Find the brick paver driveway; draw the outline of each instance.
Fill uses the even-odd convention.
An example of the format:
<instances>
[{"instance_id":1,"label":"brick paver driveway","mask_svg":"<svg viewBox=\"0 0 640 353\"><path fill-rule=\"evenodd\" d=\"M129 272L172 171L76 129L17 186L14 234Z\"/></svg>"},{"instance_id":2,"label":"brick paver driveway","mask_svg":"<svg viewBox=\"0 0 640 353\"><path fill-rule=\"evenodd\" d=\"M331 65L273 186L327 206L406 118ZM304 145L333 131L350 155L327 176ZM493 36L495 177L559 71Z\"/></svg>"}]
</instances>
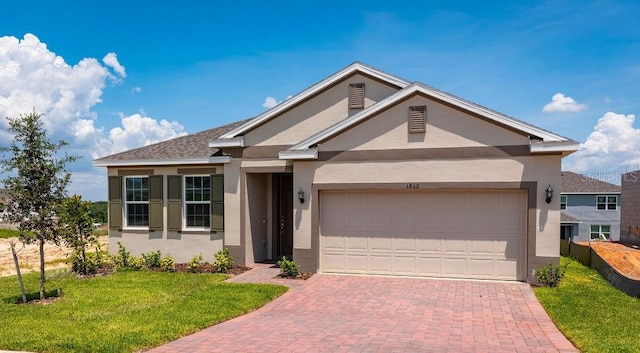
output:
<instances>
[{"instance_id":1,"label":"brick paver driveway","mask_svg":"<svg viewBox=\"0 0 640 353\"><path fill-rule=\"evenodd\" d=\"M527 284L484 281L466 281L360 276L315 275L301 286L297 285L281 297L254 312L209 328L152 350L156 352L419 352L576 352L574 348L552 323Z\"/></svg>"}]
</instances>

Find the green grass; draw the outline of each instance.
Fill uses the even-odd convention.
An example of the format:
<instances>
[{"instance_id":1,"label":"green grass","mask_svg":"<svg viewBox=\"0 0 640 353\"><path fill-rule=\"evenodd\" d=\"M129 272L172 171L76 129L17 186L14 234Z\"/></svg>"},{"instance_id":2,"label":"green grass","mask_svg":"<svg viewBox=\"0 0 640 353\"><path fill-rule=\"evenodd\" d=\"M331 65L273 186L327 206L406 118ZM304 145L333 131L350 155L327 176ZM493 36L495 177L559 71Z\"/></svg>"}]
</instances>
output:
<instances>
[{"instance_id":1,"label":"green grass","mask_svg":"<svg viewBox=\"0 0 640 353\"><path fill-rule=\"evenodd\" d=\"M51 304L14 304L20 299L16 276L0 278L0 349L51 352L130 352L159 345L220 322L239 316L262 306L285 292L287 287L277 285L224 283L225 275L207 274L143 272L120 272L108 276L79 279L65 271L50 272L46 287L53 292L60 287L63 291L63 297ZM26 291L37 297L37 273L24 275Z\"/></svg>"},{"instance_id":2,"label":"green grass","mask_svg":"<svg viewBox=\"0 0 640 353\"><path fill-rule=\"evenodd\" d=\"M18 237L19 233L17 230L11 229L0 228L0 238L5 238Z\"/></svg>"},{"instance_id":3,"label":"green grass","mask_svg":"<svg viewBox=\"0 0 640 353\"><path fill-rule=\"evenodd\" d=\"M535 288L535 293L542 305L561 331L583 352L640 352L640 344L638 340L638 332L640 332L640 299L629 296L613 287L595 270L587 267L572 259L562 257L561 265L568 264L566 275L557 288Z\"/></svg>"}]
</instances>

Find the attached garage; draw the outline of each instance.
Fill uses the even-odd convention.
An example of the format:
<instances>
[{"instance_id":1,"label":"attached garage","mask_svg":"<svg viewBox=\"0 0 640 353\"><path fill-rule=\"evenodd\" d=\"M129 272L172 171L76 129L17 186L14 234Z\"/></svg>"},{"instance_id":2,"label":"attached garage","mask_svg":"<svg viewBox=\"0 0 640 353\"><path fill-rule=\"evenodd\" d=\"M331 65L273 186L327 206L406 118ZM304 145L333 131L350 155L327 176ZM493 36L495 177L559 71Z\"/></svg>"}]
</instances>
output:
<instances>
[{"instance_id":1,"label":"attached garage","mask_svg":"<svg viewBox=\"0 0 640 353\"><path fill-rule=\"evenodd\" d=\"M519 190L442 190L432 191L418 190L396 191L321 191L319 195L320 211L320 271L327 273L348 273L512 280L525 280L527 212L527 191Z\"/></svg>"}]
</instances>

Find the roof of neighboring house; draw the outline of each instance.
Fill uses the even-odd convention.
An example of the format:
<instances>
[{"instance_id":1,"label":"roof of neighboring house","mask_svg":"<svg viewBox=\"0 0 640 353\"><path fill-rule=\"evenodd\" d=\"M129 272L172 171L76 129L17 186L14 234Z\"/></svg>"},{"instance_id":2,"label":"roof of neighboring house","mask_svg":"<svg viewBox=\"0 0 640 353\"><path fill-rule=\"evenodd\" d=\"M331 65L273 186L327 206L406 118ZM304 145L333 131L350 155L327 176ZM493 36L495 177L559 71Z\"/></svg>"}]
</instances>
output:
<instances>
[{"instance_id":1,"label":"roof of neighboring house","mask_svg":"<svg viewBox=\"0 0 640 353\"><path fill-rule=\"evenodd\" d=\"M561 182L562 186L561 193L620 193L621 187L617 185L606 182L593 178L568 171L561 171Z\"/></svg>"},{"instance_id":2,"label":"roof of neighboring house","mask_svg":"<svg viewBox=\"0 0 640 353\"><path fill-rule=\"evenodd\" d=\"M578 223L579 221L578 219L570 215L563 211L561 213L561 223Z\"/></svg>"},{"instance_id":3,"label":"roof of neighboring house","mask_svg":"<svg viewBox=\"0 0 640 353\"><path fill-rule=\"evenodd\" d=\"M154 144L99 158L93 161L98 165L102 162L119 161L146 160L190 159L197 158L207 158L216 153L219 149L209 147L209 141L216 138L229 131L245 123L247 120L235 122L223 126L179 137Z\"/></svg>"}]
</instances>

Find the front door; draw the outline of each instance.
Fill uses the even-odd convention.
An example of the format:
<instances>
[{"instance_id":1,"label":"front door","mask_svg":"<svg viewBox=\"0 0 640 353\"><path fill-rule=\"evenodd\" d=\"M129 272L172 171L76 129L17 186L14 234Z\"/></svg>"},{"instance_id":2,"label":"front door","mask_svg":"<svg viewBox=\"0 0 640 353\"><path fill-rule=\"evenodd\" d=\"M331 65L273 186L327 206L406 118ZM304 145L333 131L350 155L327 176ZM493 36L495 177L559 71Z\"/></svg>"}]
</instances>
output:
<instances>
[{"instance_id":1,"label":"front door","mask_svg":"<svg viewBox=\"0 0 640 353\"><path fill-rule=\"evenodd\" d=\"M278 260L283 256L287 256L290 260L292 258L293 240L293 178L292 174L274 174L274 193L275 197L274 214L275 220L274 220L276 239L275 255Z\"/></svg>"}]
</instances>

